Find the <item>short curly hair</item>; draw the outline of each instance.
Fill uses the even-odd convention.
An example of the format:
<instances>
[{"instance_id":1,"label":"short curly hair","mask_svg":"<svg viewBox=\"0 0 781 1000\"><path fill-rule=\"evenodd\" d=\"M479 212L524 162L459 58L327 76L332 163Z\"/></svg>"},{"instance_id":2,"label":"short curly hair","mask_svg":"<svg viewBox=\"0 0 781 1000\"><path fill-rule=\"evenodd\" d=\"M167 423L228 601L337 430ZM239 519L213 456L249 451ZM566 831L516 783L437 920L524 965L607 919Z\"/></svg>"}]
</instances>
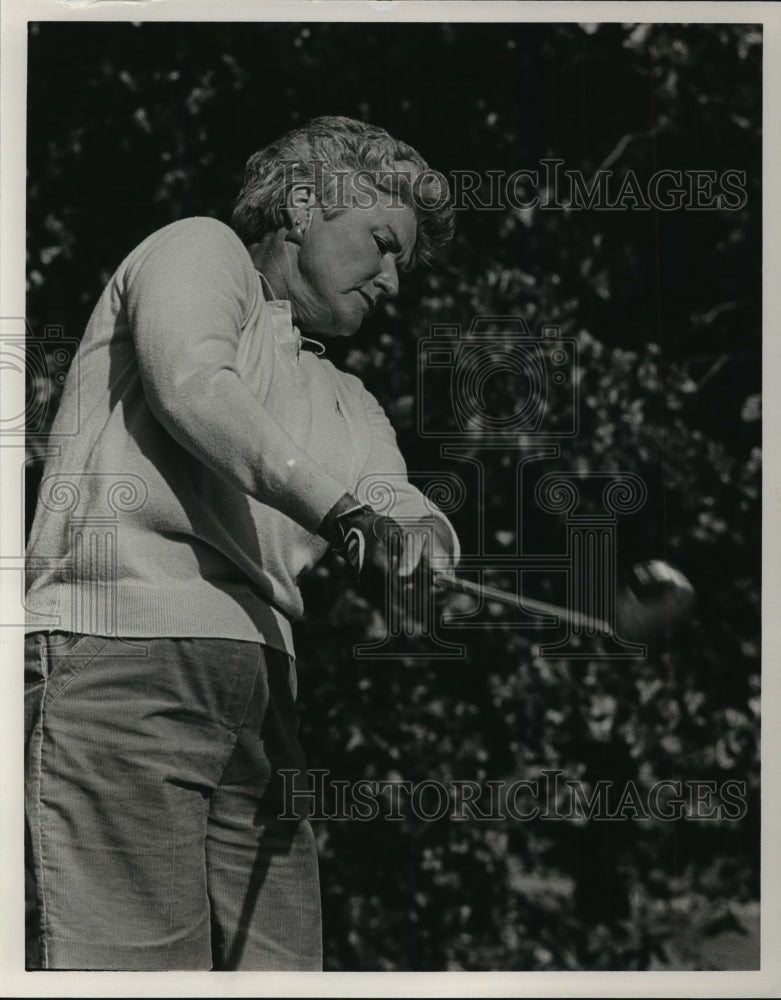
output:
<instances>
[{"instance_id":1,"label":"short curly hair","mask_svg":"<svg viewBox=\"0 0 781 1000\"><path fill-rule=\"evenodd\" d=\"M289 132L252 155L246 164L242 188L233 208L231 226L248 247L283 224L283 211L289 189L296 183L308 182L313 185L316 199L326 210L326 218L346 209L338 199L339 178L360 174L372 187L394 194L399 202L412 206L417 220L417 238L410 265L430 265L453 236L454 215L449 187L445 176L431 169L414 148L393 138L384 129L343 116L323 116L311 120L307 125Z\"/></svg>"}]
</instances>

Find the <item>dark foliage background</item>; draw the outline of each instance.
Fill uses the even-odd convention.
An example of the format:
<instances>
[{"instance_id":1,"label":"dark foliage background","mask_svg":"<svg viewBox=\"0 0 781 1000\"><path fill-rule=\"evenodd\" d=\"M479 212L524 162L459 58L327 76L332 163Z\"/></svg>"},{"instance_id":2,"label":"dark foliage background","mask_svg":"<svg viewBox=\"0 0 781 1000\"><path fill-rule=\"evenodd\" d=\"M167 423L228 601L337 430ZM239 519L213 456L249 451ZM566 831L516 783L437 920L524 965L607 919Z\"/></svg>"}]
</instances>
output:
<instances>
[{"instance_id":1,"label":"dark foliage background","mask_svg":"<svg viewBox=\"0 0 781 1000\"><path fill-rule=\"evenodd\" d=\"M312 766L328 768L333 778L487 780L533 777L549 766L588 783L633 780L641 790L664 778L744 781L749 810L741 821L428 822L318 823L328 968L353 970L698 968L753 965L759 877L761 222L761 31L749 25L55 24L31 25L29 52L29 319L34 330L61 323L68 337L78 338L103 285L125 254L151 230L188 214L227 216L248 154L293 125L323 112L372 120L413 144L440 170L514 170L554 156L588 177L601 165L646 179L659 168L746 170L748 201L740 211L470 211L459 213L458 233L446 267L410 278L399 300L347 346L328 348L335 361L361 376L389 410L411 469L465 471L415 432L416 346L434 321L467 324L476 313L524 315L533 326L553 322L580 341L582 430L546 470L631 470L643 476L650 494L644 510L619 523L620 560L667 557L691 578L699 594L697 616L673 646L643 662L547 661L534 657L535 634L500 625L468 635L468 661L355 660L351 648L379 628L334 561L326 561L306 584L309 614L298 630L304 739ZM498 553L513 542L518 518L511 478L517 452L509 447L491 452L487 517ZM31 399L50 419L57 407L58 382L33 371ZM562 530L524 507L523 530L546 545L559 545ZM469 547L473 505L452 514ZM40 462L32 461L27 508L33 507Z\"/></svg>"}]
</instances>

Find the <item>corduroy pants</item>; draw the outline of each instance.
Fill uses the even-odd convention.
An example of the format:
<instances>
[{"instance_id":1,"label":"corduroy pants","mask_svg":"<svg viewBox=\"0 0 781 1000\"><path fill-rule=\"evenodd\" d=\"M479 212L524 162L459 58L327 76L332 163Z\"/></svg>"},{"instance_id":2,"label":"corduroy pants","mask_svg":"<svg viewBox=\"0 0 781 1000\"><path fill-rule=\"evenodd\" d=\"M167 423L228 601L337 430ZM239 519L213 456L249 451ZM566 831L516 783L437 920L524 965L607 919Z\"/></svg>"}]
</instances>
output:
<instances>
[{"instance_id":1,"label":"corduroy pants","mask_svg":"<svg viewBox=\"0 0 781 1000\"><path fill-rule=\"evenodd\" d=\"M261 644L221 639L122 639L54 632L27 635L25 700L27 967L33 969L169 970L174 969L319 970L322 966L320 901L316 845L307 819L285 820L280 768L305 769L297 734L295 663L286 654Z\"/></svg>"}]
</instances>

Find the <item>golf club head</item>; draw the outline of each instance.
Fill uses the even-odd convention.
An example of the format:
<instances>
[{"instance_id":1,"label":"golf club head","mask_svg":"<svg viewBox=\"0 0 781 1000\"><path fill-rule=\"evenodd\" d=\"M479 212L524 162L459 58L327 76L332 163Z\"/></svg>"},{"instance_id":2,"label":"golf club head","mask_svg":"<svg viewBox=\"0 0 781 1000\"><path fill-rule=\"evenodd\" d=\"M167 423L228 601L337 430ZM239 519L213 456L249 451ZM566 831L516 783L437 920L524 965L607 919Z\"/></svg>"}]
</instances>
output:
<instances>
[{"instance_id":1,"label":"golf club head","mask_svg":"<svg viewBox=\"0 0 781 1000\"><path fill-rule=\"evenodd\" d=\"M647 644L652 647L664 644L679 626L691 616L696 600L694 588L682 573L664 561L652 560L634 565L620 583L617 594L616 613L618 635L625 640Z\"/></svg>"}]
</instances>

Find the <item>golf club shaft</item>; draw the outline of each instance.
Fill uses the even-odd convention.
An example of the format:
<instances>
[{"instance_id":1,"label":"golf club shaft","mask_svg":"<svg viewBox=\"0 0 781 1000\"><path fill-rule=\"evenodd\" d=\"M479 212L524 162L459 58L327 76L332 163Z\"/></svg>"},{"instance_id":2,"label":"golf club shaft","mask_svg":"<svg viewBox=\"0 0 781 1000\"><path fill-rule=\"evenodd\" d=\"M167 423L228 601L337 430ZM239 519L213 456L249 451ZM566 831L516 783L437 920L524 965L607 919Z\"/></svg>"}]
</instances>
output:
<instances>
[{"instance_id":1,"label":"golf club shaft","mask_svg":"<svg viewBox=\"0 0 781 1000\"><path fill-rule=\"evenodd\" d=\"M576 626L585 628L590 631L612 634L613 630L609 624L603 621L575 611L527 597L523 595L508 592L492 587L480 584L439 572L434 572L434 585L451 591L463 593L479 598L492 600L505 605L539 614L550 615L562 618Z\"/></svg>"}]
</instances>

